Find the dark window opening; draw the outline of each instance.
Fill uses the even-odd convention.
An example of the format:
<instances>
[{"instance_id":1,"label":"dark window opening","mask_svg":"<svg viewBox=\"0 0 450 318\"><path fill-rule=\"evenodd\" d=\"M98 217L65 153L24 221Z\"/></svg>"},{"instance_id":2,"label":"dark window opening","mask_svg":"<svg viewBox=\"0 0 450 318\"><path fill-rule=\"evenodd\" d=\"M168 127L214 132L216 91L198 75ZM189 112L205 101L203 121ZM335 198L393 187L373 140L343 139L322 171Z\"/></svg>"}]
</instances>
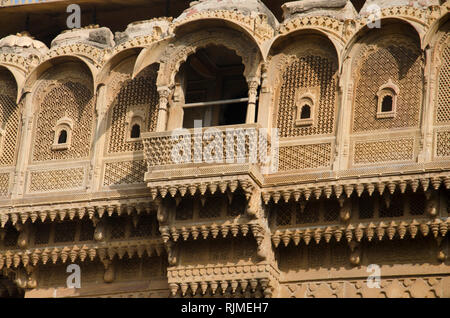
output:
<instances>
[{"instance_id":1,"label":"dark window opening","mask_svg":"<svg viewBox=\"0 0 450 318\"><path fill-rule=\"evenodd\" d=\"M366 1L367 0L351 0L351 1L355 8L357 12L361 12L360 11L364 5Z\"/></svg>"},{"instance_id":2,"label":"dark window opening","mask_svg":"<svg viewBox=\"0 0 450 318\"><path fill-rule=\"evenodd\" d=\"M73 242L75 238L76 227L76 223L72 221L65 221L61 222L55 223L55 229L54 242Z\"/></svg>"},{"instance_id":3,"label":"dark window opening","mask_svg":"<svg viewBox=\"0 0 450 318\"><path fill-rule=\"evenodd\" d=\"M305 104L302 108L301 110L301 114L300 119L310 119L311 117L311 108L310 106Z\"/></svg>"},{"instance_id":4,"label":"dark window opening","mask_svg":"<svg viewBox=\"0 0 450 318\"><path fill-rule=\"evenodd\" d=\"M393 100L392 96L388 96L390 95L383 97L382 106L381 112L391 112L393 109Z\"/></svg>"},{"instance_id":5,"label":"dark window opening","mask_svg":"<svg viewBox=\"0 0 450 318\"><path fill-rule=\"evenodd\" d=\"M67 132L66 130L62 130L59 135L58 140L58 144L63 144L67 143Z\"/></svg>"},{"instance_id":6,"label":"dark window opening","mask_svg":"<svg viewBox=\"0 0 450 318\"><path fill-rule=\"evenodd\" d=\"M194 204L194 200L193 198L189 196L185 196L181 202L179 204L176 209L176 217L175 215L176 220L188 220L193 218Z\"/></svg>"},{"instance_id":7,"label":"dark window opening","mask_svg":"<svg viewBox=\"0 0 450 318\"><path fill-rule=\"evenodd\" d=\"M241 124L245 123L246 119L248 102L248 87L246 79L243 75L244 71L244 66L241 58L233 51L221 46L211 46L206 48L197 50L196 54L190 56L185 64L181 67L180 76L183 76L185 81L185 103L183 123L184 128L194 128L194 121L198 120L202 121L202 126L206 127Z\"/></svg>"},{"instance_id":8,"label":"dark window opening","mask_svg":"<svg viewBox=\"0 0 450 318\"><path fill-rule=\"evenodd\" d=\"M135 123L132 127L131 134L131 138L140 138L140 125L136 124Z\"/></svg>"},{"instance_id":9,"label":"dark window opening","mask_svg":"<svg viewBox=\"0 0 450 318\"><path fill-rule=\"evenodd\" d=\"M3 239L4 246L9 247L16 246L19 237L19 233L14 226L10 226L6 228L6 232L4 240Z\"/></svg>"}]
</instances>

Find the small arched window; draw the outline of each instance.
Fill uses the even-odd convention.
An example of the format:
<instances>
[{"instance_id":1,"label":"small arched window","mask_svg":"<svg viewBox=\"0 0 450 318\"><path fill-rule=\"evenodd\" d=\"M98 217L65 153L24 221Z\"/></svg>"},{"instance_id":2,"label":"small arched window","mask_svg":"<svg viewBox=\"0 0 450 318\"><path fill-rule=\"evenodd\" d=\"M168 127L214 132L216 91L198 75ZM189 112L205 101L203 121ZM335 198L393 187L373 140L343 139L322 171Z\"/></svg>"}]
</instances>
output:
<instances>
[{"instance_id":1,"label":"small arched window","mask_svg":"<svg viewBox=\"0 0 450 318\"><path fill-rule=\"evenodd\" d=\"M313 124L314 120L315 106L318 99L319 91L317 88L310 88L306 89L302 89L296 92L297 106L297 111L295 123L296 126L309 126Z\"/></svg>"},{"instance_id":2,"label":"small arched window","mask_svg":"<svg viewBox=\"0 0 450 318\"><path fill-rule=\"evenodd\" d=\"M131 131L131 135L129 136L133 139L138 138L140 138L141 130L140 125L138 124L134 124L132 127Z\"/></svg>"},{"instance_id":3,"label":"small arched window","mask_svg":"<svg viewBox=\"0 0 450 318\"><path fill-rule=\"evenodd\" d=\"M395 117L397 104L397 99L399 92L398 88L390 78L389 81L385 84L380 87L377 93L378 104L377 109L377 118L391 118Z\"/></svg>"},{"instance_id":4,"label":"small arched window","mask_svg":"<svg viewBox=\"0 0 450 318\"><path fill-rule=\"evenodd\" d=\"M63 129L63 130L60 131L58 139L58 144L63 144L67 143L67 131Z\"/></svg>"},{"instance_id":5,"label":"small arched window","mask_svg":"<svg viewBox=\"0 0 450 318\"><path fill-rule=\"evenodd\" d=\"M67 117L63 117L57 121L56 126L53 128L54 132L54 139L52 147L53 150L66 150L70 148L73 128L73 120Z\"/></svg>"},{"instance_id":6,"label":"small arched window","mask_svg":"<svg viewBox=\"0 0 450 318\"><path fill-rule=\"evenodd\" d=\"M126 123L127 125L127 131L125 135L126 139L126 142L139 142L142 134L147 126L146 115L146 109L145 111L146 106L143 105L139 107L135 107L127 113Z\"/></svg>"},{"instance_id":7,"label":"small arched window","mask_svg":"<svg viewBox=\"0 0 450 318\"><path fill-rule=\"evenodd\" d=\"M310 119L311 117L311 107L308 105L306 104L302 106L300 119Z\"/></svg>"}]
</instances>

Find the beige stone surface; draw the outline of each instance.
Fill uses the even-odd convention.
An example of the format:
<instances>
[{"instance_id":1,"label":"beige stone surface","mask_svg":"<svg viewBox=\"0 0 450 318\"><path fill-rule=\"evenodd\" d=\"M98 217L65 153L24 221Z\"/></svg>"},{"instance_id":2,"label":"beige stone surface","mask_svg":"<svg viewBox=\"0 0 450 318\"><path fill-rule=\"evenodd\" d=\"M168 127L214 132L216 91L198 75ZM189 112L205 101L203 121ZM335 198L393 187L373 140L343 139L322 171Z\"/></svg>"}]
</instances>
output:
<instances>
[{"instance_id":1,"label":"beige stone surface","mask_svg":"<svg viewBox=\"0 0 450 318\"><path fill-rule=\"evenodd\" d=\"M55 37L50 48L24 33L0 38L0 297L389 297L450 297L450 176L449 5L438 1L367 1L359 15L350 1L301 0L284 3L285 20L280 22L261 0L202 0L193 2L181 15L134 22L114 35L108 28L97 25L66 31ZM172 152L177 143L172 137L173 130L183 127L188 119L201 118L213 125L220 136L211 142L206 128L189 130L188 149L194 151L214 146L217 153L227 153L231 141L245 141L232 147L232 162L176 162ZM278 170L268 174L267 166L244 155L264 137L270 141L267 147ZM80 265L82 289L67 288L67 265ZM370 3L380 5L381 29L371 28L365 11ZM379 288L370 288L374 264L380 273ZM277 128L279 151L271 150L273 130ZM238 129L232 138L224 133L230 128Z\"/></svg>"}]
</instances>

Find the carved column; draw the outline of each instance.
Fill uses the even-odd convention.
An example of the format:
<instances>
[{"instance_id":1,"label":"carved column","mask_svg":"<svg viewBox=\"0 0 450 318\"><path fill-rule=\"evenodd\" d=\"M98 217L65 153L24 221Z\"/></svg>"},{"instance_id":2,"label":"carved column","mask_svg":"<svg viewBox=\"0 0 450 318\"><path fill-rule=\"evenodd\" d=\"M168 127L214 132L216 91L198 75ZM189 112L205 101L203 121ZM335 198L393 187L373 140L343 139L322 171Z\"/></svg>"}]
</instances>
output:
<instances>
[{"instance_id":1,"label":"carved column","mask_svg":"<svg viewBox=\"0 0 450 318\"><path fill-rule=\"evenodd\" d=\"M25 177L31 146L31 132L33 124L32 94L28 92L22 98L24 101L24 107L22 115L22 123L20 139L19 144L19 148L16 165L13 184L12 193L12 198L16 198L22 196L25 191L24 187L25 181Z\"/></svg>"},{"instance_id":2,"label":"carved column","mask_svg":"<svg viewBox=\"0 0 450 318\"><path fill-rule=\"evenodd\" d=\"M258 91L257 90L259 86L259 82L260 81L255 78L254 78L249 81L248 80L249 94L248 92L249 97L246 121L247 124L255 123L256 109L256 104Z\"/></svg>"},{"instance_id":3,"label":"carved column","mask_svg":"<svg viewBox=\"0 0 450 318\"><path fill-rule=\"evenodd\" d=\"M353 94L354 84L351 78L352 74L351 65L351 59L347 58L343 63L343 72L340 76L339 80L338 109L336 129L335 162L334 160L333 170L347 169L348 167L350 153L349 152L350 147L351 121Z\"/></svg>"},{"instance_id":4,"label":"carved column","mask_svg":"<svg viewBox=\"0 0 450 318\"><path fill-rule=\"evenodd\" d=\"M420 143L421 147L418 158L418 162L427 162L431 161L432 157L433 147L433 104L434 99L433 97L435 78L432 73L432 56L433 48L429 47L425 50L424 73L423 81L424 86L422 104L423 102L422 122L421 141Z\"/></svg>"},{"instance_id":5,"label":"carved column","mask_svg":"<svg viewBox=\"0 0 450 318\"><path fill-rule=\"evenodd\" d=\"M167 123L168 102L171 91L168 87L164 86L165 87L158 87L159 98L159 102L158 115L156 131L161 132L166 131Z\"/></svg>"},{"instance_id":6,"label":"carved column","mask_svg":"<svg viewBox=\"0 0 450 318\"><path fill-rule=\"evenodd\" d=\"M273 108L272 97L272 90L271 90L268 76L268 72L267 65L263 64L261 71L261 86L259 100L259 109L258 113L257 122L264 128L271 128L272 126L271 121L271 117L273 114L272 106Z\"/></svg>"},{"instance_id":7,"label":"carved column","mask_svg":"<svg viewBox=\"0 0 450 318\"><path fill-rule=\"evenodd\" d=\"M102 85L97 89L96 96L96 108L97 120L95 133L94 137L94 141L92 145L91 151L92 155L91 159L90 168L88 187L93 189L98 190L101 184L100 175L101 177L101 157L106 137L107 117L106 115L107 111L106 86Z\"/></svg>"}]
</instances>

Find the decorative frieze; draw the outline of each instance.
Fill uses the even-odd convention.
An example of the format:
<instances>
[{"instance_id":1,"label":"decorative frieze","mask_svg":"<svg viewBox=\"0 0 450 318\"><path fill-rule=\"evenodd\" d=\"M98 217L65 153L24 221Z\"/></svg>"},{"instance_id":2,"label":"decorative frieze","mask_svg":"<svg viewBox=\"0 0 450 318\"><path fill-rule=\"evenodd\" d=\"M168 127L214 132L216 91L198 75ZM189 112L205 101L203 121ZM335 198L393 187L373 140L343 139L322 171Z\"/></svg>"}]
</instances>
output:
<instances>
[{"instance_id":1,"label":"decorative frieze","mask_svg":"<svg viewBox=\"0 0 450 318\"><path fill-rule=\"evenodd\" d=\"M145 213L149 214L156 209L152 204L150 198L139 198L135 199L123 199L74 203L57 204L47 205L41 205L18 207L0 209L0 220L2 229L9 220L14 225L18 223L24 224L29 220L33 223L39 220L44 223L47 219L51 221L61 221L66 219L71 220L78 218L80 220L87 216L91 219L95 217L101 218L115 214L120 215L130 215L135 212L137 214Z\"/></svg>"},{"instance_id":2,"label":"decorative frieze","mask_svg":"<svg viewBox=\"0 0 450 318\"><path fill-rule=\"evenodd\" d=\"M280 273L273 265L267 262L263 262L256 264L243 262L238 264L217 266L218 265L203 265L184 267L174 267L168 268L168 275L170 291L173 296L179 295L183 297L187 296L191 297L197 295L205 296L205 294L211 295L220 294L234 294L239 293L245 296L247 291L253 293L258 289L262 289L263 292L261 296L271 297L274 290L277 286Z\"/></svg>"},{"instance_id":3,"label":"decorative frieze","mask_svg":"<svg viewBox=\"0 0 450 318\"><path fill-rule=\"evenodd\" d=\"M353 179L348 180L342 179L338 181L323 182L304 184L300 186L264 188L262 195L263 202L267 205L272 198L274 203L278 203L281 199L287 202L292 198L297 202L301 197L308 201L312 196L318 199L323 195L328 199L333 195L339 198L344 194L346 197L350 197L354 191L359 197L366 190L370 196L376 191L382 195L386 190L391 194L398 190L403 194L408 187L414 192L420 187L425 191L431 188L437 190L443 185L446 189L450 189L450 175L447 173L435 173L422 176L418 175L409 175L386 177Z\"/></svg>"},{"instance_id":4,"label":"decorative frieze","mask_svg":"<svg viewBox=\"0 0 450 318\"><path fill-rule=\"evenodd\" d=\"M63 263L79 261L84 262L88 260L93 261L97 256L101 261L108 260L113 260L116 256L120 259L126 257L131 258L136 254L140 259L146 253L149 257L153 255L161 256L164 252L164 248L160 239L146 239L144 240L135 240L112 242L105 243L85 244L79 246L75 245L47 246L42 248L37 248L25 250L0 250L0 271L3 267L10 268L16 268L22 265L25 267L29 265L35 266L38 265L45 265L49 262L54 264L59 261Z\"/></svg>"},{"instance_id":5,"label":"decorative frieze","mask_svg":"<svg viewBox=\"0 0 450 318\"><path fill-rule=\"evenodd\" d=\"M384 240L403 239L406 237L415 238L420 232L423 237L430 235L435 238L444 237L450 232L450 218L437 218L433 220L427 219L402 220L373 222L343 225L321 226L313 226L306 228L293 228L276 230L272 235L272 241L275 247L283 246L288 246L291 242L297 247L300 243L308 245L313 241L318 244L323 240L328 244L332 239L339 243L342 239L348 242L361 242L361 240L366 239L370 242L376 240L380 241Z\"/></svg>"}]
</instances>

